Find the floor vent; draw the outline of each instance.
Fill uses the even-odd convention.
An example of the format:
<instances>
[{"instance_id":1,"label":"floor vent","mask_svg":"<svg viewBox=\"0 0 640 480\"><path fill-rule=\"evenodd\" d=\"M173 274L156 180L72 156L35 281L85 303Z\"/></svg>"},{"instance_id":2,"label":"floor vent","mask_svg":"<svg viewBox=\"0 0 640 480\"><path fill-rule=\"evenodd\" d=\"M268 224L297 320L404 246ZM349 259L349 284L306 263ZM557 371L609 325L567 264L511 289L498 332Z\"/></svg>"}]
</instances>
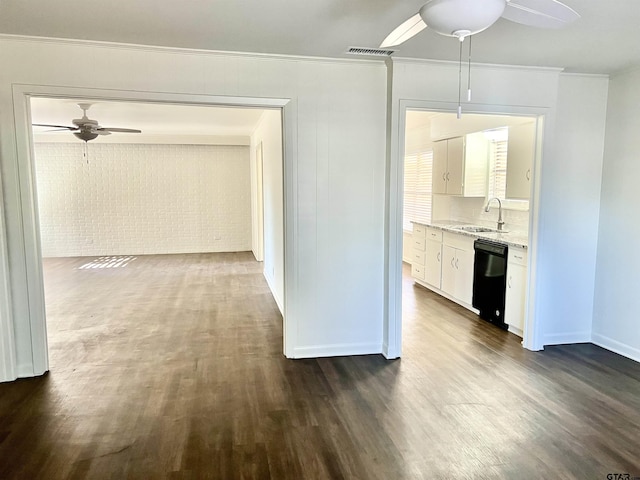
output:
<instances>
[{"instance_id":1,"label":"floor vent","mask_svg":"<svg viewBox=\"0 0 640 480\"><path fill-rule=\"evenodd\" d=\"M374 56L380 56L387 57L392 55L396 50L388 50L372 48L354 47L349 47L346 53L351 55Z\"/></svg>"}]
</instances>

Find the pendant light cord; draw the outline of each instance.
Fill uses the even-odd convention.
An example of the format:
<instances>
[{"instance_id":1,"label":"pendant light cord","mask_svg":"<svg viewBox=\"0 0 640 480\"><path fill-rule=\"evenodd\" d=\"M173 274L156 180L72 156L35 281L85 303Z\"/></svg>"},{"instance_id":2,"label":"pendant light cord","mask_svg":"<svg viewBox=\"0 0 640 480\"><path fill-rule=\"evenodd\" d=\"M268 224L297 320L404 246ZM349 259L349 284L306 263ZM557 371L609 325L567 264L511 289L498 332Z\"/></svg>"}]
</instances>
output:
<instances>
[{"instance_id":1,"label":"pendant light cord","mask_svg":"<svg viewBox=\"0 0 640 480\"><path fill-rule=\"evenodd\" d=\"M472 41L472 37L470 34L469 39L468 61L468 84L467 101L470 102L471 100L471 61Z\"/></svg>"},{"instance_id":2,"label":"pendant light cord","mask_svg":"<svg viewBox=\"0 0 640 480\"><path fill-rule=\"evenodd\" d=\"M458 101L457 118L460 119L462 114L461 99L462 65L463 38L461 38L459 42L460 46L459 47L459 70Z\"/></svg>"}]
</instances>

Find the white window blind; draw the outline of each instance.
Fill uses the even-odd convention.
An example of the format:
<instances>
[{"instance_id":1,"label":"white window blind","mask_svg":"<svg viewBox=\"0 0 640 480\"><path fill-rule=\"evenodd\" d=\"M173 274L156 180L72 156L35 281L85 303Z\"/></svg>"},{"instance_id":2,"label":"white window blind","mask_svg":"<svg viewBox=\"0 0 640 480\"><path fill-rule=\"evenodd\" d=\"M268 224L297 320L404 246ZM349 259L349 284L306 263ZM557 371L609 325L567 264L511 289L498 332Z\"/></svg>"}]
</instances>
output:
<instances>
[{"instance_id":1,"label":"white window blind","mask_svg":"<svg viewBox=\"0 0 640 480\"><path fill-rule=\"evenodd\" d=\"M405 157L404 172L404 203L403 226L404 230L412 231L412 221L423 223L429 223L431 219L432 201L432 178L433 156L432 150L426 150L418 153L407 154Z\"/></svg>"},{"instance_id":2,"label":"white window blind","mask_svg":"<svg viewBox=\"0 0 640 480\"><path fill-rule=\"evenodd\" d=\"M505 199L506 195L507 156L507 152L508 140L494 140L490 142L490 170L488 190L488 198L496 197L500 199Z\"/></svg>"}]
</instances>

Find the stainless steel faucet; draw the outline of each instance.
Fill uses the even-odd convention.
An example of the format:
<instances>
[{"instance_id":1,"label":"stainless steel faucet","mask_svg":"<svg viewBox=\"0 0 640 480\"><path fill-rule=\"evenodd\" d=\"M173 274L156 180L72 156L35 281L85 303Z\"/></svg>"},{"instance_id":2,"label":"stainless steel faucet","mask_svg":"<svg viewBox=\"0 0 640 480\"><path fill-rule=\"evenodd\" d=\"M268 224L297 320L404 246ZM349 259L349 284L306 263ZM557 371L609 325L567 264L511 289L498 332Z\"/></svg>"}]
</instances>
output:
<instances>
[{"instance_id":1,"label":"stainless steel faucet","mask_svg":"<svg viewBox=\"0 0 640 480\"><path fill-rule=\"evenodd\" d=\"M497 229L502 232L505 222L503 221L502 214L502 208L501 201L498 197L494 197L490 199L486 202L485 208L485 212L489 212L490 210L490 205L493 200L497 200L499 205L499 211L497 225Z\"/></svg>"}]
</instances>

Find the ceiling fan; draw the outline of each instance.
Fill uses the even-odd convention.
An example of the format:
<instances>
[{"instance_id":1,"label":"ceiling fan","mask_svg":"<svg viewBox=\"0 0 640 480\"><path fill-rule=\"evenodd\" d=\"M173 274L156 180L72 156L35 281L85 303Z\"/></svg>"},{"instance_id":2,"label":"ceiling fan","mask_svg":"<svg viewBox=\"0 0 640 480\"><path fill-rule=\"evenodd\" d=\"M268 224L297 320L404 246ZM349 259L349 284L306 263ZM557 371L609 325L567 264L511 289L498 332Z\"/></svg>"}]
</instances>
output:
<instances>
[{"instance_id":1,"label":"ceiling fan","mask_svg":"<svg viewBox=\"0 0 640 480\"><path fill-rule=\"evenodd\" d=\"M404 22L390 33L381 44L380 48L386 48L403 43L428 27L440 34L457 38L462 42L465 38L483 31L492 25L501 17L517 23L540 28L560 28L580 18L579 14L566 5L556 0L430 0L420 8L418 13Z\"/></svg>"},{"instance_id":2,"label":"ceiling fan","mask_svg":"<svg viewBox=\"0 0 640 480\"><path fill-rule=\"evenodd\" d=\"M404 22L390 33L383 41L379 48L386 48L402 44L428 27L439 34L457 38L460 44L457 117L461 118L462 111L461 100L462 78L462 42L469 36L469 52L468 61L469 69L467 101L471 102L471 36L486 30L501 17L517 23L540 28L560 28L580 18L579 14L566 5L556 0L429 0L420 9L418 13Z\"/></svg>"},{"instance_id":3,"label":"ceiling fan","mask_svg":"<svg viewBox=\"0 0 640 480\"><path fill-rule=\"evenodd\" d=\"M109 135L113 132L118 133L141 133L142 130L125 128L101 127L96 120L89 119L87 115L87 110L91 107L92 103L79 103L78 105L83 112L82 118L72 120L73 126L56 125L46 124L33 124L33 126L44 127L49 127L53 129L53 131L60 130L66 130L70 131L78 138L84 141L85 143L98 137L98 135Z\"/></svg>"}]
</instances>

